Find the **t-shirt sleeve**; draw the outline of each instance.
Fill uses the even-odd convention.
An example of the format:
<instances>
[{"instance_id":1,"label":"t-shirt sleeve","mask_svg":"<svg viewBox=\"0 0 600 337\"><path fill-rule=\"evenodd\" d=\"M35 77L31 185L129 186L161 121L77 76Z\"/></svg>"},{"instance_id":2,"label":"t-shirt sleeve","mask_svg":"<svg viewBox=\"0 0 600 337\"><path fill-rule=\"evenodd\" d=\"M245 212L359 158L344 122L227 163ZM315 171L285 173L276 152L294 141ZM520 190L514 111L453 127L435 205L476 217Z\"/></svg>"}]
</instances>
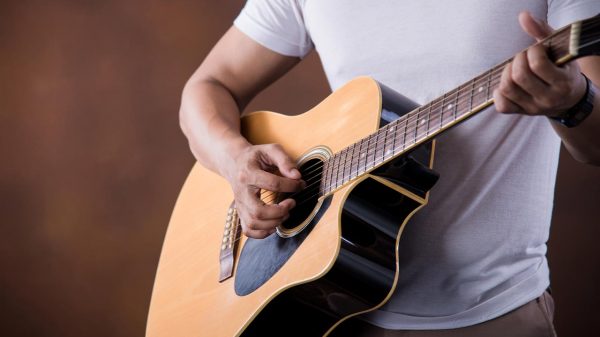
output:
<instances>
[{"instance_id":1,"label":"t-shirt sleeve","mask_svg":"<svg viewBox=\"0 0 600 337\"><path fill-rule=\"evenodd\" d=\"M248 0L245 6L234 22L234 26L261 45L276 52L288 56L303 57L314 47L305 26L301 5L298 0Z\"/></svg>"},{"instance_id":2,"label":"t-shirt sleeve","mask_svg":"<svg viewBox=\"0 0 600 337\"><path fill-rule=\"evenodd\" d=\"M573 22L591 17L600 14L600 0L548 0L548 22L553 28L557 29Z\"/></svg>"}]
</instances>

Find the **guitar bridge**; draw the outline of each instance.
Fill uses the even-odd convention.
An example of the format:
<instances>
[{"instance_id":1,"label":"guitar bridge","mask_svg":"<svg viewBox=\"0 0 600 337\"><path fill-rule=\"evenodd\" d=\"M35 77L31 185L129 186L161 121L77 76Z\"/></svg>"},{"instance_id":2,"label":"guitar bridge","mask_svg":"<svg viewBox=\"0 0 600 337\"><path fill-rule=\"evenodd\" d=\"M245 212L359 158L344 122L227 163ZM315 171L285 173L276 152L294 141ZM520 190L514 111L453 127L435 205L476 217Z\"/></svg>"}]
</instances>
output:
<instances>
[{"instance_id":1,"label":"guitar bridge","mask_svg":"<svg viewBox=\"0 0 600 337\"><path fill-rule=\"evenodd\" d=\"M239 240L241 229L237 212L234 201L232 202L227 212L220 249L220 268L219 283L233 276L234 259L235 255L235 249Z\"/></svg>"}]
</instances>

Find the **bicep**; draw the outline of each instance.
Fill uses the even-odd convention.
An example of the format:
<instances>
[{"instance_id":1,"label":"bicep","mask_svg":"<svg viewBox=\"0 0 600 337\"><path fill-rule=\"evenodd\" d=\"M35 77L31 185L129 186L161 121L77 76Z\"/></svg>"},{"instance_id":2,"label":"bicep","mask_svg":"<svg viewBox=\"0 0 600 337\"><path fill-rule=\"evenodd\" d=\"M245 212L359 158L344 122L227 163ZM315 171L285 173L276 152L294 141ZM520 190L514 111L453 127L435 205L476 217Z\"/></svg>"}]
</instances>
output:
<instances>
[{"instance_id":1,"label":"bicep","mask_svg":"<svg viewBox=\"0 0 600 337\"><path fill-rule=\"evenodd\" d=\"M300 58L282 55L271 50L259 44L236 28L232 26L221 38L189 80L187 84L192 84L198 81L208 81L215 82L224 87L229 91L235 100L240 110L259 92L284 74L300 61Z\"/></svg>"}]
</instances>

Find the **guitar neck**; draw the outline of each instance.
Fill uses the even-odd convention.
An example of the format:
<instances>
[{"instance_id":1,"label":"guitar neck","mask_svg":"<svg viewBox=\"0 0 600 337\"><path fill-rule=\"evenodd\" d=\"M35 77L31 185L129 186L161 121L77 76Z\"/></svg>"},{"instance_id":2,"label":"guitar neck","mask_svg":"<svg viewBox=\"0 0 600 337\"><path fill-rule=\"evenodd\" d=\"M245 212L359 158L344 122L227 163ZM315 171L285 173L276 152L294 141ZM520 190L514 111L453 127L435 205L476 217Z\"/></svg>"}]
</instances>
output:
<instances>
[{"instance_id":1,"label":"guitar neck","mask_svg":"<svg viewBox=\"0 0 600 337\"><path fill-rule=\"evenodd\" d=\"M410 112L382 127L376 132L347 147L335 154L325 162L322 181L320 191L322 195L328 195L349 182L398 157L416 147L431 140L438 135L490 106L494 103L493 96L494 89L498 87L503 69L512 59L512 57L428 103ZM560 29L540 43L547 47L550 59L558 65L564 64L578 57L577 46L582 23L578 22Z\"/></svg>"}]
</instances>

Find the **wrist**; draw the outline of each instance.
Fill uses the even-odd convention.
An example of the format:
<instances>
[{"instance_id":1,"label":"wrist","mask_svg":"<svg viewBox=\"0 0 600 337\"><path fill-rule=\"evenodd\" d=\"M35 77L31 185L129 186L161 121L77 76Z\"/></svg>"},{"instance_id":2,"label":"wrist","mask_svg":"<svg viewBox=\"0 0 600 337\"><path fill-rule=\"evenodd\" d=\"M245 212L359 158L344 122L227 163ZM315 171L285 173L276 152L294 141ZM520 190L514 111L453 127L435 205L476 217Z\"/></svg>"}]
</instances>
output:
<instances>
[{"instance_id":1,"label":"wrist","mask_svg":"<svg viewBox=\"0 0 600 337\"><path fill-rule=\"evenodd\" d=\"M569 109L556 116L549 116L550 119L566 127L574 127L578 125L591 114L594 106L594 97L597 90L592 82L586 76L582 74L585 81L586 85L583 97L573 106Z\"/></svg>"},{"instance_id":2,"label":"wrist","mask_svg":"<svg viewBox=\"0 0 600 337\"><path fill-rule=\"evenodd\" d=\"M237 135L229 140L224 142L220 150L219 162L218 168L220 175L224 177L229 181L234 178L236 170L236 166L237 158L248 148L252 146L243 136Z\"/></svg>"}]
</instances>

